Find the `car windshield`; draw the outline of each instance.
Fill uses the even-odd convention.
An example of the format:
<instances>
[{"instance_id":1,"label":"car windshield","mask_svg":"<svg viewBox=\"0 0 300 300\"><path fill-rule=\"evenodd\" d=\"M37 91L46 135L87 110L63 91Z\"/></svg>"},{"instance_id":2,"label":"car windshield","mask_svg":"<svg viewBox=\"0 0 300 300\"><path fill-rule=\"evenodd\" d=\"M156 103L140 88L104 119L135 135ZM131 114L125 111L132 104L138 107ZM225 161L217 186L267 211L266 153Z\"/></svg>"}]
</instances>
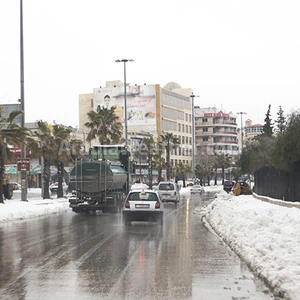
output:
<instances>
[{"instance_id":1,"label":"car windshield","mask_svg":"<svg viewBox=\"0 0 300 300\"><path fill-rule=\"evenodd\" d=\"M174 185L169 183L164 183L166 184L160 184L159 186L159 190L174 190Z\"/></svg>"},{"instance_id":2,"label":"car windshield","mask_svg":"<svg viewBox=\"0 0 300 300\"><path fill-rule=\"evenodd\" d=\"M233 182L231 181L226 181L228 182L224 182L224 185L233 185Z\"/></svg>"},{"instance_id":3,"label":"car windshield","mask_svg":"<svg viewBox=\"0 0 300 300\"><path fill-rule=\"evenodd\" d=\"M149 192L133 192L129 194L128 199L128 200L139 201L137 200L148 201L157 201L158 199L157 195L155 193Z\"/></svg>"},{"instance_id":4,"label":"car windshield","mask_svg":"<svg viewBox=\"0 0 300 300\"><path fill-rule=\"evenodd\" d=\"M200 188L202 186L198 185L194 185L194 186L191 187L193 188Z\"/></svg>"}]
</instances>

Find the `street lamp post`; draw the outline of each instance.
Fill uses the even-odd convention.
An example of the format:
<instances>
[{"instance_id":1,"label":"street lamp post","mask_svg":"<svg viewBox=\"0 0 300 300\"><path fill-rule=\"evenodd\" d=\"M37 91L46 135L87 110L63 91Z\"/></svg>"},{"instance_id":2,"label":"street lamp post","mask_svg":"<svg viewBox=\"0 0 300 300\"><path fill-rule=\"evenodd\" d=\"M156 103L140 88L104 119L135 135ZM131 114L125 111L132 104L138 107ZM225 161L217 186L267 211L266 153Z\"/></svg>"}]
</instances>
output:
<instances>
[{"instance_id":1,"label":"street lamp post","mask_svg":"<svg viewBox=\"0 0 300 300\"><path fill-rule=\"evenodd\" d=\"M23 39L23 4L22 0L20 0L20 88L21 96L20 94L21 109L23 112L23 114L21 118L21 127L24 128L25 126L25 112L24 81L24 60ZM27 198L27 172L25 171L21 171L21 201L28 201ZM23 137L21 152L21 157L22 159L26 158L26 147L25 142Z\"/></svg>"},{"instance_id":2,"label":"street lamp post","mask_svg":"<svg viewBox=\"0 0 300 300\"><path fill-rule=\"evenodd\" d=\"M125 134L126 146L128 142L128 134L127 117L127 105L126 88L126 64L128 61L132 62L135 60L131 59L124 59L120 60L115 60L115 62L120 63L118 62L123 62L124 64L124 104L125 124Z\"/></svg>"},{"instance_id":3,"label":"street lamp post","mask_svg":"<svg viewBox=\"0 0 300 300\"><path fill-rule=\"evenodd\" d=\"M194 108L194 99L195 97L199 97L198 95L194 95L193 92L190 97L191 97L192 101L192 168L193 180L195 177L195 125Z\"/></svg>"},{"instance_id":4,"label":"street lamp post","mask_svg":"<svg viewBox=\"0 0 300 300\"><path fill-rule=\"evenodd\" d=\"M125 123L125 144L127 147L128 143L128 133L127 116L127 106L126 87L126 64L129 60L129 62L133 62L135 60L131 59L123 59L119 60L119 59L114 61L117 63L123 62L124 64L124 105ZM130 182L130 176L131 178L130 169L130 162L128 158L128 176L127 189L129 192Z\"/></svg>"},{"instance_id":5,"label":"street lamp post","mask_svg":"<svg viewBox=\"0 0 300 300\"><path fill-rule=\"evenodd\" d=\"M243 114L246 114L246 112L238 112L236 113L241 115L241 153L243 149L243 134L244 136L243 129L243 116L242 118Z\"/></svg>"}]
</instances>

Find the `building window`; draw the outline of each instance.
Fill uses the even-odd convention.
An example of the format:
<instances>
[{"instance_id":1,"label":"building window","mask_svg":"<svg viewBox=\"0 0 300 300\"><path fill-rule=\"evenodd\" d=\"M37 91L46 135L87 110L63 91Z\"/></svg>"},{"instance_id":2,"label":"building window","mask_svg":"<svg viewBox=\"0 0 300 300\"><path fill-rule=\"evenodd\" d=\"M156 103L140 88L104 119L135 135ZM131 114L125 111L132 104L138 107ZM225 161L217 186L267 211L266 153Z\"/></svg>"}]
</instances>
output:
<instances>
[{"instance_id":1,"label":"building window","mask_svg":"<svg viewBox=\"0 0 300 300\"><path fill-rule=\"evenodd\" d=\"M203 137L203 141L206 142L204 141L208 141L208 137Z\"/></svg>"},{"instance_id":2,"label":"building window","mask_svg":"<svg viewBox=\"0 0 300 300\"><path fill-rule=\"evenodd\" d=\"M207 118L202 118L202 122L204 123L209 121L208 120Z\"/></svg>"},{"instance_id":3,"label":"building window","mask_svg":"<svg viewBox=\"0 0 300 300\"><path fill-rule=\"evenodd\" d=\"M203 132L208 132L208 128L206 126L204 129L203 127Z\"/></svg>"},{"instance_id":4,"label":"building window","mask_svg":"<svg viewBox=\"0 0 300 300\"><path fill-rule=\"evenodd\" d=\"M178 124L178 131L181 132L181 124Z\"/></svg>"},{"instance_id":5,"label":"building window","mask_svg":"<svg viewBox=\"0 0 300 300\"><path fill-rule=\"evenodd\" d=\"M184 144L185 138L184 140L184 136L182 136L182 144Z\"/></svg>"}]
</instances>

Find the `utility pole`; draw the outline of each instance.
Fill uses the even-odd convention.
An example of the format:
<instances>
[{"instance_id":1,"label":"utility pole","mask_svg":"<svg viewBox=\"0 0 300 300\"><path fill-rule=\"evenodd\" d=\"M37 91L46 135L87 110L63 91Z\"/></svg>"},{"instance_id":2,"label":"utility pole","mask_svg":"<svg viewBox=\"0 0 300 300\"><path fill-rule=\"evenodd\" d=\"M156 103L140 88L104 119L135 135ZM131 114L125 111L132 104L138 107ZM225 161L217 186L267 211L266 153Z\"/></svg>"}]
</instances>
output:
<instances>
[{"instance_id":1,"label":"utility pole","mask_svg":"<svg viewBox=\"0 0 300 300\"><path fill-rule=\"evenodd\" d=\"M195 124L194 107L194 99L195 97L199 97L198 95L194 95L193 92L190 97L192 100L192 173L193 181L195 178Z\"/></svg>"},{"instance_id":2,"label":"utility pole","mask_svg":"<svg viewBox=\"0 0 300 300\"><path fill-rule=\"evenodd\" d=\"M117 63L123 62L124 64L124 105L125 123L125 144L127 148L127 152L128 150L128 129L127 110L127 103L126 78L126 64L129 60L129 62L133 62L135 60L131 59L125 59L119 60L119 59L114 61ZM131 178L130 161L128 158L128 168L127 166L128 172L128 179L127 186L127 190L128 192L130 188Z\"/></svg>"},{"instance_id":3,"label":"utility pole","mask_svg":"<svg viewBox=\"0 0 300 300\"><path fill-rule=\"evenodd\" d=\"M22 0L20 0L20 87L21 93L20 97L21 105L21 109L23 113L21 120L21 127L24 128L25 126L25 107L24 86L24 59L23 38L23 5ZM27 198L27 171L21 171L21 201L28 201ZM23 139L21 149L21 157L22 159L26 159L26 147L25 142L23 137Z\"/></svg>"}]
</instances>

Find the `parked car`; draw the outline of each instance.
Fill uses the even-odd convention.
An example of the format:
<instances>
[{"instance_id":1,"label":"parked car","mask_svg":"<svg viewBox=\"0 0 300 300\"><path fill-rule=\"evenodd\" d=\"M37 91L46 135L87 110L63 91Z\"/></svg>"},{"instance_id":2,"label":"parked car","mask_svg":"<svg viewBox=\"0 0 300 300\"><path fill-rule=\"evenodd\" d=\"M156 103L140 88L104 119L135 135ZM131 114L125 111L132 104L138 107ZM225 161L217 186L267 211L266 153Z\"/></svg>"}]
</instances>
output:
<instances>
[{"instance_id":1,"label":"parked car","mask_svg":"<svg viewBox=\"0 0 300 300\"><path fill-rule=\"evenodd\" d=\"M224 190L229 193L232 189L234 185L234 181L224 181L223 187L223 191Z\"/></svg>"},{"instance_id":2,"label":"parked car","mask_svg":"<svg viewBox=\"0 0 300 300\"><path fill-rule=\"evenodd\" d=\"M168 181L166 182L160 182L157 188L159 195L163 203L164 202L172 202L175 204L177 204L180 200L180 188L178 184L174 182Z\"/></svg>"},{"instance_id":3,"label":"parked car","mask_svg":"<svg viewBox=\"0 0 300 300\"><path fill-rule=\"evenodd\" d=\"M126 225L133 221L148 221L159 222L162 226L163 220L164 207L159 195L156 191L150 190L131 190L128 194L125 200L122 211L123 223Z\"/></svg>"},{"instance_id":4,"label":"parked car","mask_svg":"<svg viewBox=\"0 0 300 300\"><path fill-rule=\"evenodd\" d=\"M199 193L199 194L203 192L204 192L204 187L200 185L193 185L190 190L191 195L192 194L196 194Z\"/></svg>"},{"instance_id":5,"label":"parked car","mask_svg":"<svg viewBox=\"0 0 300 300\"><path fill-rule=\"evenodd\" d=\"M50 188L50 192L53 196L53 194L57 194L58 186L58 182L53 183L49 188ZM63 190L63 194L65 194L65 196L68 192L68 186L64 181L62 184Z\"/></svg>"},{"instance_id":6,"label":"parked car","mask_svg":"<svg viewBox=\"0 0 300 300\"><path fill-rule=\"evenodd\" d=\"M20 190L21 188L21 184L20 184L16 182L10 182L9 185L12 186L13 190Z\"/></svg>"}]
</instances>

